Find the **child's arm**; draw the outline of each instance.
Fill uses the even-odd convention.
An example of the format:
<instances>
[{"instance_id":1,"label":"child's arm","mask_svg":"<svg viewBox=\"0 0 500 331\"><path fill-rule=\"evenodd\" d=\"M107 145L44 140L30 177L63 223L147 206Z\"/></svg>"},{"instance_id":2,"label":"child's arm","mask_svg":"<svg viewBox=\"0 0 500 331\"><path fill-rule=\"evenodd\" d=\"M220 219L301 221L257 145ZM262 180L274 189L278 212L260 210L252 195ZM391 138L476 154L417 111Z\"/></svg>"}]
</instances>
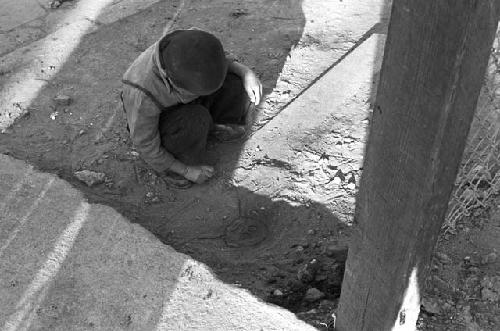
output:
<instances>
[{"instance_id":1,"label":"child's arm","mask_svg":"<svg viewBox=\"0 0 500 331\"><path fill-rule=\"evenodd\" d=\"M242 80L246 91L251 101L255 104L259 104L261 99L262 93L262 86L259 80L255 74L251 69L244 65L238 62L228 60L228 71L233 73L239 76Z\"/></svg>"},{"instance_id":2,"label":"child's arm","mask_svg":"<svg viewBox=\"0 0 500 331\"><path fill-rule=\"evenodd\" d=\"M124 98L124 104L129 127L131 140L142 158L152 168L161 175L168 170L178 174L193 182L201 184L213 176L214 170L211 166L188 166L178 160L162 146L158 126L160 111L154 103L142 92L134 88L132 89L124 88L127 93Z\"/></svg>"}]
</instances>

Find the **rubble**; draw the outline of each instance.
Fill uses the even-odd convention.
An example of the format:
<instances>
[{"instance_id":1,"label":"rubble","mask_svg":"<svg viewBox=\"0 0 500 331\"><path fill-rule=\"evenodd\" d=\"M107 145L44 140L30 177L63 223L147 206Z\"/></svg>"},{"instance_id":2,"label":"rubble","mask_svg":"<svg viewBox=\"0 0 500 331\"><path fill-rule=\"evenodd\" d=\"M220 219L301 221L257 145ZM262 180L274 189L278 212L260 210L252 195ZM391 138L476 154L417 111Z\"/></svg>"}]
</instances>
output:
<instances>
[{"instance_id":1,"label":"rubble","mask_svg":"<svg viewBox=\"0 0 500 331\"><path fill-rule=\"evenodd\" d=\"M319 260L313 259L312 260L303 266L298 270L297 277L299 280L306 284L312 282L315 278L320 266Z\"/></svg>"},{"instance_id":2,"label":"rubble","mask_svg":"<svg viewBox=\"0 0 500 331\"><path fill-rule=\"evenodd\" d=\"M314 302L320 300L325 297L325 294L319 290L315 288L311 288L307 290L305 295L304 298L305 301Z\"/></svg>"},{"instance_id":3,"label":"rubble","mask_svg":"<svg viewBox=\"0 0 500 331\"><path fill-rule=\"evenodd\" d=\"M442 312L441 311L440 305L437 299L431 298L426 298L424 297L421 301L421 305L425 312L426 312L433 315L438 315Z\"/></svg>"},{"instance_id":4,"label":"rubble","mask_svg":"<svg viewBox=\"0 0 500 331\"><path fill-rule=\"evenodd\" d=\"M76 178L83 182L88 186L90 187L99 184L104 183L107 176L103 173L96 172L88 170L83 170L81 171L76 171L74 174Z\"/></svg>"},{"instance_id":5,"label":"rubble","mask_svg":"<svg viewBox=\"0 0 500 331\"><path fill-rule=\"evenodd\" d=\"M58 106L68 106L71 104L72 100L73 99L69 96L62 94L60 94L53 98L55 104Z\"/></svg>"}]
</instances>

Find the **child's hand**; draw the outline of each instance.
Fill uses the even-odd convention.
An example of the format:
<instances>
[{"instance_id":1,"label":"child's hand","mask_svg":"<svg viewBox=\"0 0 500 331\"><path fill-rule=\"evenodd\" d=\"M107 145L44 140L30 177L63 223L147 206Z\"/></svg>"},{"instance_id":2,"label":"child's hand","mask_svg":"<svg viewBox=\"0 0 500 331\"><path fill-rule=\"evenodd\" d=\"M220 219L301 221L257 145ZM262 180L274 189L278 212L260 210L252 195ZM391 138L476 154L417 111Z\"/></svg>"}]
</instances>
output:
<instances>
[{"instance_id":1,"label":"child's hand","mask_svg":"<svg viewBox=\"0 0 500 331\"><path fill-rule=\"evenodd\" d=\"M259 80L255 74L252 70L248 69L245 74L244 77L243 81L244 83L244 87L251 101L257 106L260 102L262 94L262 86Z\"/></svg>"},{"instance_id":2,"label":"child's hand","mask_svg":"<svg viewBox=\"0 0 500 331\"><path fill-rule=\"evenodd\" d=\"M187 166L187 171L184 177L189 180L195 183L200 184L204 183L205 182L213 176L214 172L214 168L210 166Z\"/></svg>"}]
</instances>

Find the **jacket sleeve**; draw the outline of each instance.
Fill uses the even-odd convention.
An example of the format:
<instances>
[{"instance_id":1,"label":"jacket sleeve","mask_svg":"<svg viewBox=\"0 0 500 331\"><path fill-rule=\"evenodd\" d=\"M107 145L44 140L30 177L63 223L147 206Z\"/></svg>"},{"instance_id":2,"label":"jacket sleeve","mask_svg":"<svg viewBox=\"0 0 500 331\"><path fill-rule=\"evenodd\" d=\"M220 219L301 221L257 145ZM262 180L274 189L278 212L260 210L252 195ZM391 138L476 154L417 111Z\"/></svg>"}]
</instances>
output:
<instances>
[{"instance_id":1,"label":"jacket sleeve","mask_svg":"<svg viewBox=\"0 0 500 331\"><path fill-rule=\"evenodd\" d=\"M149 164L152 168L158 172L162 172L170 168L175 159L161 144L161 140L159 130L159 118L161 112L151 99L138 89L125 86L123 92L123 100L130 132L131 139L135 147L145 162Z\"/></svg>"}]
</instances>

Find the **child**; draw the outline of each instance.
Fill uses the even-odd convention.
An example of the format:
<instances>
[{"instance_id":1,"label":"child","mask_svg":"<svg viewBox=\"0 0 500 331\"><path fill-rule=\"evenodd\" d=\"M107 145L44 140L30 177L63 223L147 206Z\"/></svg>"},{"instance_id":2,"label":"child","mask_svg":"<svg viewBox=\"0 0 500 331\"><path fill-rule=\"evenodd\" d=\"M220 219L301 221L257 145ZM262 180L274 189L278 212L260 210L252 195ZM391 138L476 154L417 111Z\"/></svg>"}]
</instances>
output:
<instances>
[{"instance_id":1,"label":"child","mask_svg":"<svg viewBox=\"0 0 500 331\"><path fill-rule=\"evenodd\" d=\"M201 157L205 148L209 132L213 132L222 140L230 140L240 138L248 131L249 119L254 106L259 103L262 93L262 86L255 74L247 67L241 64L227 59L220 41L210 33L195 29L174 31L164 36L140 55L127 70L123 77L122 99L131 139L140 155L166 182L178 187L189 187L193 182L200 184L212 177L214 172L213 167L200 164Z\"/></svg>"}]
</instances>

